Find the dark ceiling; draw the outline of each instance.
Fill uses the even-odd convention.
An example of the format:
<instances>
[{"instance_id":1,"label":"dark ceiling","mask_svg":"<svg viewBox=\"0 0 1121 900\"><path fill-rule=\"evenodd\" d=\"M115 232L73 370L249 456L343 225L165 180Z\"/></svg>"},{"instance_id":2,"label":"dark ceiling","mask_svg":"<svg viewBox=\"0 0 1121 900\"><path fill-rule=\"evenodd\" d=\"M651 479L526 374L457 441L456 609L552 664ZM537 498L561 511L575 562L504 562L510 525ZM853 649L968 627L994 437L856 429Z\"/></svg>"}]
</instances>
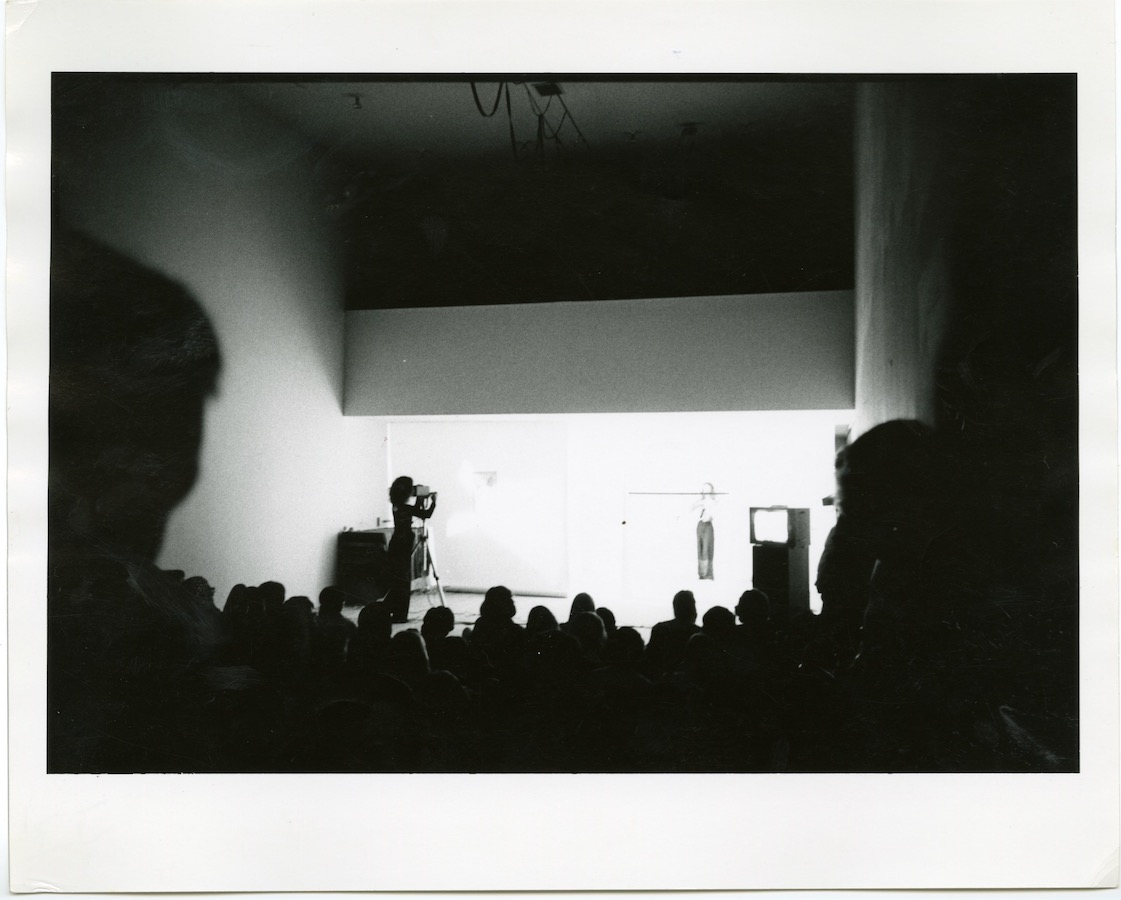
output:
<instances>
[{"instance_id":1,"label":"dark ceiling","mask_svg":"<svg viewBox=\"0 0 1121 900\"><path fill-rule=\"evenodd\" d=\"M846 289L853 286L852 81L841 79L732 77L500 76L143 75L56 75L53 102L55 172L83 173L83 155L99 135L109 138L136 106L154 113L168 141L225 168L249 165L268 170L299 158L313 162L322 182L322 217L340 237L349 309L697 296ZM213 111L226 109L231 128L215 130ZM237 116L247 107L258 108L255 116Z\"/></svg>"},{"instance_id":2,"label":"dark ceiling","mask_svg":"<svg viewBox=\"0 0 1121 900\"><path fill-rule=\"evenodd\" d=\"M349 309L788 292L852 288L853 279L851 84L843 81L715 79L592 78L576 76L479 76L477 80L439 78L275 80L240 86L242 93L320 144L340 176L330 210L346 238Z\"/></svg>"}]
</instances>

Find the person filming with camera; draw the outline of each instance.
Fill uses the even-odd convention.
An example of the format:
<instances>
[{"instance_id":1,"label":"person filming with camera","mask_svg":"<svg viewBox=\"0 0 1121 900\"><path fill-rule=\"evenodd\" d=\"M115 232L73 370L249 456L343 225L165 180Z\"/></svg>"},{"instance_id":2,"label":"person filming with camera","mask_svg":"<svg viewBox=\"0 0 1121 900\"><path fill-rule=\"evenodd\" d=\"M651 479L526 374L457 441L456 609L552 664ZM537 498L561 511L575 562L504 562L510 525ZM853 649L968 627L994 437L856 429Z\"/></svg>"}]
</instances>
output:
<instances>
[{"instance_id":1,"label":"person filming with camera","mask_svg":"<svg viewBox=\"0 0 1121 900\"><path fill-rule=\"evenodd\" d=\"M435 512L437 495L425 485L415 485L411 477L402 476L395 479L389 488L389 498L392 504L394 528L388 547L388 557L390 568L389 589L385 601L394 622L407 622L411 595L414 542L413 519L427 520Z\"/></svg>"}]
</instances>

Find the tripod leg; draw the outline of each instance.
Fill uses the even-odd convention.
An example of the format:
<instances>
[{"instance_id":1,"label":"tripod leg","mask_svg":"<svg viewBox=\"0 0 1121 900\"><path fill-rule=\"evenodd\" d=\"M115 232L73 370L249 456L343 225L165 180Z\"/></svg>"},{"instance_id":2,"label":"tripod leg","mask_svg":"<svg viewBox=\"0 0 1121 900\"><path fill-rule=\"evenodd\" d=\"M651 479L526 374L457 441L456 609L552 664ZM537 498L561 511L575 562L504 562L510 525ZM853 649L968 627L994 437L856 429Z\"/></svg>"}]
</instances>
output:
<instances>
[{"instance_id":1,"label":"tripod leg","mask_svg":"<svg viewBox=\"0 0 1121 900\"><path fill-rule=\"evenodd\" d=\"M428 566L431 570L437 588L437 592L440 599L441 606L446 606L445 596L443 590L429 544L426 540L425 546L426 558Z\"/></svg>"}]
</instances>

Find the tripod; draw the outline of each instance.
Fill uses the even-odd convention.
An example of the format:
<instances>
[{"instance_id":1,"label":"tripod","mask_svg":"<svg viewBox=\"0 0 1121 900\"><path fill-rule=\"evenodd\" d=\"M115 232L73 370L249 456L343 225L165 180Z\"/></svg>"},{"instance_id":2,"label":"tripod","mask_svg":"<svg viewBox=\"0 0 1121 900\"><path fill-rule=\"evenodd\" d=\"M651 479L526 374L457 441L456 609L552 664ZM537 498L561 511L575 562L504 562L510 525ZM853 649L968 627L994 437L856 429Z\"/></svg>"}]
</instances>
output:
<instances>
[{"instance_id":1,"label":"tripod","mask_svg":"<svg viewBox=\"0 0 1121 900\"><path fill-rule=\"evenodd\" d=\"M421 554L420 558L422 562L425 581L425 593L430 592L427 583L427 573L431 571L441 606L446 606L445 597L431 549L427 523L427 519L422 519L420 532L416 543L413 549L414 561L418 552Z\"/></svg>"}]
</instances>

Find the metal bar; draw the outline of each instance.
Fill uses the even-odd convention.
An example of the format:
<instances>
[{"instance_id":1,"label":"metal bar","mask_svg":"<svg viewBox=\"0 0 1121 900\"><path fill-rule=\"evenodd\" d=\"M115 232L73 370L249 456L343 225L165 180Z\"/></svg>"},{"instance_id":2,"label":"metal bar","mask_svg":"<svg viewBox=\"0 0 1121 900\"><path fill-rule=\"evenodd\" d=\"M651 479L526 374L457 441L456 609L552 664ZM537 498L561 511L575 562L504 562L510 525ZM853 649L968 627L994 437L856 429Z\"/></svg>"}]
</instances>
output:
<instances>
[{"instance_id":1,"label":"metal bar","mask_svg":"<svg viewBox=\"0 0 1121 900\"><path fill-rule=\"evenodd\" d=\"M693 492L627 492L628 495L670 496L726 496L732 492L714 492L710 494L705 492L691 491Z\"/></svg>"}]
</instances>

